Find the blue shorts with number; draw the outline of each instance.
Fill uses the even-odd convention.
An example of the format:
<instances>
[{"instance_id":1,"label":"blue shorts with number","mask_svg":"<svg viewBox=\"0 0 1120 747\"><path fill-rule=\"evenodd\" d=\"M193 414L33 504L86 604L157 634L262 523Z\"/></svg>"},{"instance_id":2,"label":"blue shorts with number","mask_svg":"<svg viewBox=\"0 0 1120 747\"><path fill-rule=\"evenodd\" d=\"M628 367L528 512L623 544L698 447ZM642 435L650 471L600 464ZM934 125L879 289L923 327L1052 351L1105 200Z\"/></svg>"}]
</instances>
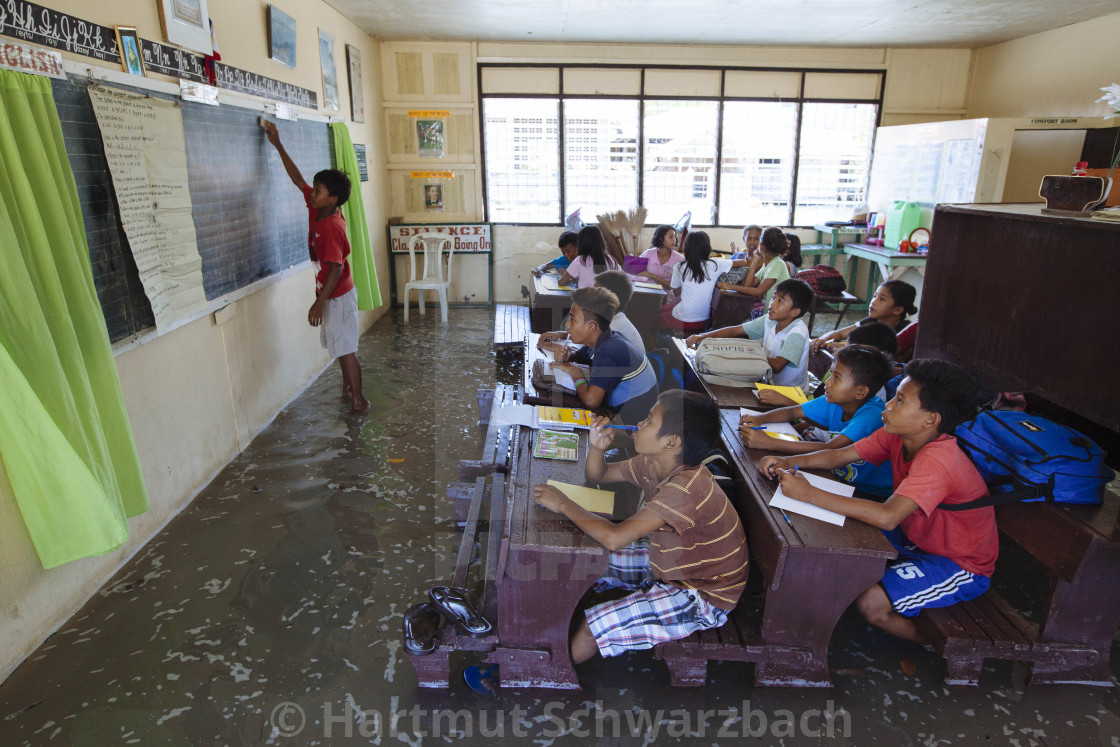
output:
<instances>
[{"instance_id":1,"label":"blue shorts with number","mask_svg":"<svg viewBox=\"0 0 1120 747\"><path fill-rule=\"evenodd\" d=\"M882 532L898 551L898 558L888 565L881 583L895 611L907 617L916 617L923 608L945 607L980 596L989 588L990 577L966 571L949 558L925 552L913 545L900 529Z\"/></svg>"}]
</instances>

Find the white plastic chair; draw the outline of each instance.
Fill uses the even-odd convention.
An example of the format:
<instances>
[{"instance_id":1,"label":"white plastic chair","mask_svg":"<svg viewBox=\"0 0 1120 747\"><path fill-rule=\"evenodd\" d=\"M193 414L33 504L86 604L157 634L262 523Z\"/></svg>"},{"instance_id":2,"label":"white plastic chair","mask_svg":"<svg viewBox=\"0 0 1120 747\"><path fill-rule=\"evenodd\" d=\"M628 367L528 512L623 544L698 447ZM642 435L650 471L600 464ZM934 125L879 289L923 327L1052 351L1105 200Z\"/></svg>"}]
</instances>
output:
<instances>
[{"instance_id":1,"label":"white plastic chair","mask_svg":"<svg viewBox=\"0 0 1120 747\"><path fill-rule=\"evenodd\" d=\"M425 315L425 293L428 289L438 292L442 322L447 324L447 294L450 281L450 272L454 246L450 238L431 234L418 234L411 238L409 244L409 258L410 280L405 284L404 297L404 320L407 324L409 317L409 293L414 289L418 291L419 310L421 315ZM417 243L421 244L423 255L423 275L418 278L416 272L416 247ZM442 255L445 244L447 248L448 256L445 275L443 271Z\"/></svg>"}]
</instances>

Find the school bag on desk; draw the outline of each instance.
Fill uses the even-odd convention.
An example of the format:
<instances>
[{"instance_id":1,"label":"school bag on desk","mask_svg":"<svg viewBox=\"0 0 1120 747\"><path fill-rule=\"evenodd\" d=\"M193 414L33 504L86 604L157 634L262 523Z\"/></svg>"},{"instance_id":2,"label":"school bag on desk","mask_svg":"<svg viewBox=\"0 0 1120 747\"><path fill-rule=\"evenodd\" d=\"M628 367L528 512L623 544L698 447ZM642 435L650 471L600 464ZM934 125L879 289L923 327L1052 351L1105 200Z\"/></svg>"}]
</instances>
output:
<instances>
[{"instance_id":1,"label":"school bag on desk","mask_svg":"<svg viewBox=\"0 0 1120 747\"><path fill-rule=\"evenodd\" d=\"M770 374L770 368L762 341L730 338L706 338L700 342L695 354L695 367L698 374L709 384L734 387L745 387L762 380Z\"/></svg>"},{"instance_id":2,"label":"school bag on desk","mask_svg":"<svg viewBox=\"0 0 1120 747\"><path fill-rule=\"evenodd\" d=\"M975 419L959 426L955 432L958 444L970 458L989 487L991 496L960 504L938 506L943 509L955 511L1021 501L1043 501L1072 504L1101 504L1105 485L1113 478L1113 472L1104 463L1105 453L1095 442L1073 429L1039 416L1017 411L982 411Z\"/></svg>"}]
</instances>

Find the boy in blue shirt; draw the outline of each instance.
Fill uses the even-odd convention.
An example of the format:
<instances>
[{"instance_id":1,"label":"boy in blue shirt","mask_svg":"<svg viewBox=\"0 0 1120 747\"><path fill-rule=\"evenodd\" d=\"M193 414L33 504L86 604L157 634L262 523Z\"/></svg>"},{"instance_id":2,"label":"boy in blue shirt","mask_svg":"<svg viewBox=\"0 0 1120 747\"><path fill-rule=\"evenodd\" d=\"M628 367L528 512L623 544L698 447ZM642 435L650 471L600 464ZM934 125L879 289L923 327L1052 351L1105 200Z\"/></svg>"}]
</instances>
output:
<instances>
[{"instance_id":1,"label":"boy in blue shirt","mask_svg":"<svg viewBox=\"0 0 1120 747\"><path fill-rule=\"evenodd\" d=\"M838 353L825 384L825 395L800 405L781 408L762 414L744 416L740 422L740 433L744 444L750 447L786 454L803 454L825 449L844 448L870 435L882 426L882 414L885 404L876 394L890 375L892 368L887 357L877 349L861 345L848 345ZM892 491L892 473L889 461L877 466L858 460L834 470L837 477L874 496L889 497ZM789 422L801 418L806 418L819 426L823 433L823 443L810 441L789 441L776 439L755 428L770 423Z\"/></svg>"},{"instance_id":2,"label":"boy in blue shirt","mask_svg":"<svg viewBox=\"0 0 1120 747\"><path fill-rule=\"evenodd\" d=\"M601 286L577 289L572 295L573 304L567 325L568 336L572 342L584 346L573 352L567 345L549 342L540 347L554 351L557 360L552 367L566 372L574 378L578 398L587 409L604 411L612 416L617 414L624 424L633 425L644 419L657 399L658 391L656 376L644 353L610 328L610 323L618 309L618 297ZM590 364L588 378L583 378L582 370L575 364Z\"/></svg>"},{"instance_id":3,"label":"boy in blue shirt","mask_svg":"<svg viewBox=\"0 0 1120 747\"><path fill-rule=\"evenodd\" d=\"M576 233L569 231L562 233L559 239L560 256L533 269L532 274L538 277L546 272L563 273L577 256L578 237Z\"/></svg>"}]
</instances>

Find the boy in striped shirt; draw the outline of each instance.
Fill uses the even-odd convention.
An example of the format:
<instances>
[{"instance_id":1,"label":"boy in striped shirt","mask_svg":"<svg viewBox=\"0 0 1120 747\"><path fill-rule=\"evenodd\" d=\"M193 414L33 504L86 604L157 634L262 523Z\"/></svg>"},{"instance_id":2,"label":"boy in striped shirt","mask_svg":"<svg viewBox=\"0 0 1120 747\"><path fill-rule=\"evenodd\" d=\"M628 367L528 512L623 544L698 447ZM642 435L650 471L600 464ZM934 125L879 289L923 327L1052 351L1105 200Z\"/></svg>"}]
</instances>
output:
<instances>
[{"instance_id":1,"label":"boy in striped shirt","mask_svg":"<svg viewBox=\"0 0 1120 747\"><path fill-rule=\"evenodd\" d=\"M627 461L606 464L603 457L615 437L607 418L598 418L591 428L585 472L590 482L629 482L642 488L642 501L636 513L618 525L590 513L570 501L557 489L542 483L534 488L536 503L564 515L610 551L610 574L596 588L623 588L632 592L623 598L589 608L570 642L572 659L578 665L598 652L611 657L628 650L651 648L659 643L684 638L699 630L722 626L739 601L747 578L748 560L746 537L737 512L701 462L715 445L719 432L719 412L710 399L701 393L673 390L662 394L634 435L634 447L639 455Z\"/></svg>"}]
</instances>

